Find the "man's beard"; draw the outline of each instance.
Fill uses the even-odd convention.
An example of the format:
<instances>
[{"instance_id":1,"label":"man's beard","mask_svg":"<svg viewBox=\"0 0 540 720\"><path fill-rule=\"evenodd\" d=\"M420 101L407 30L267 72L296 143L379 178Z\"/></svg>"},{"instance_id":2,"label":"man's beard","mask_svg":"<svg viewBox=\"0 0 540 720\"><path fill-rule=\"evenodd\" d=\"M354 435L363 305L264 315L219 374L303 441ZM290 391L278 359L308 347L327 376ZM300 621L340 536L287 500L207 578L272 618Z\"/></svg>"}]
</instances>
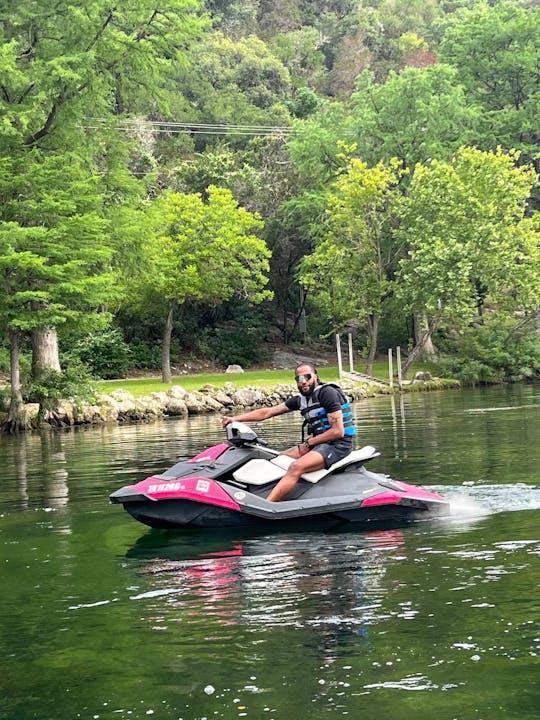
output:
<instances>
[{"instance_id":1,"label":"man's beard","mask_svg":"<svg viewBox=\"0 0 540 720\"><path fill-rule=\"evenodd\" d=\"M299 388L299 393L305 397L307 397L312 394L313 390L314 390L315 386L311 386L306 389Z\"/></svg>"}]
</instances>

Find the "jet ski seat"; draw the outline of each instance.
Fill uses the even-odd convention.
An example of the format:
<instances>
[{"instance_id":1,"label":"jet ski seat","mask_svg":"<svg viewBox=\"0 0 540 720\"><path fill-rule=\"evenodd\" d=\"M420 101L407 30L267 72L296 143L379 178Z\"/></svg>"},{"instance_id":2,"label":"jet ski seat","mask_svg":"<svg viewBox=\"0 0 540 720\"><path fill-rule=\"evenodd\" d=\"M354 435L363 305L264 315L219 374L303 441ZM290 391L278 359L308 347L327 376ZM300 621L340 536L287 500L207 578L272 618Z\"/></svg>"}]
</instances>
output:
<instances>
[{"instance_id":1,"label":"jet ski seat","mask_svg":"<svg viewBox=\"0 0 540 720\"><path fill-rule=\"evenodd\" d=\"M251 485L263 485L278 480L283 477L294 459L286 455L277 455L269 460L263 459L252 459L233 473L234 479L239 482ZM327 469L323 469L303 474L301 478L312 483L316 483L327 475L350 464L362 463L381 454L372 446L366 446L353 451L343 459L335 463Z\"/></svg>"}]
</instances>

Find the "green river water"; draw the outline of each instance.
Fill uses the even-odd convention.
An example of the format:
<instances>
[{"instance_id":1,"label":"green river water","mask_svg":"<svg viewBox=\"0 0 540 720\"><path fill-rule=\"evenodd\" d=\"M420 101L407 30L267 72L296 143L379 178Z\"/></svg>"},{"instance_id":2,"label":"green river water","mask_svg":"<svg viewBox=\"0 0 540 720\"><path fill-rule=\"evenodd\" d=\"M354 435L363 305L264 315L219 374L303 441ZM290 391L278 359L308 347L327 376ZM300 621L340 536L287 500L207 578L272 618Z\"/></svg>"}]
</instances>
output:
<instances>
[{"instance_id":1,"label":"green river water","mask_svg":"<svg viewBox=\"0 0 540 720\"><path fill-rule=\"evenodd\" d=\"M139 524L107 499L112 491L191 456L223 438L218 416L163 421L154 424L74 429L0 438L0 719L5 720L96 720L329 719L349 717L371 720L538 720L540 713L540 386L536 384L378 398L355 404L360 444L373 444L384 454L370 463L370 469L443 492L451 501L452 517L395 528L362 527L330 532L156 531ZM284 415L257 427L270 445L286 447L298 436L298 418Z\"/></svg>"}]
</instances>

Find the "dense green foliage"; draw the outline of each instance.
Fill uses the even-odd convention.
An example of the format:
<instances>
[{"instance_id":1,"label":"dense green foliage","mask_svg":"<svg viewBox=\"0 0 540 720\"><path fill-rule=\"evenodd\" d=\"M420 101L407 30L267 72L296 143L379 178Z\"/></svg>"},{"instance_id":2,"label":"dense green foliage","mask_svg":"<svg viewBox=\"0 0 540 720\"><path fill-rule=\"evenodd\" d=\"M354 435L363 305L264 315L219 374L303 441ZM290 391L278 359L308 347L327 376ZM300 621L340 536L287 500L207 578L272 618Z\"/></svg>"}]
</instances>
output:
<instances>
[{"instance_id":1,"label":"dense green foliage","mask_svg":"<svg viewBox=\"0 0 540 720\"><path fill-rule=\"evenodd\" d=\"M67 368L83 366L96 378L109 379L126 377L131 366L131 352L119 328L114 327L77 338L75 342L69 346L69 350L64 355Z\"/></svg>"},{"instance_id":2,"label":"dense green foliage","mask_svg":"<svg viewBox=\"0 0 540 720\"><path fill-rule=\"evenodd\" d=\"M41 412L54 410L62 399L78 397L79 399L92 400L96 394L96 385L85 366L75 364L62 372L50 371L43 374L38 380L33 382L27 391L28 401L41 404Z\"/></svg>"},{"instance_id":3,"label":"dense green foliage","mask_svg":"<svg viewBox=\"0 0 540 720\"><path fill-rule=\"evenodd\" d=\"M259 362L265 340L331 339L334 333L356 328L355 345L370 355L399 344L411 363L423 353L436 358L438 348L457 357L444 367L473 380L534 376L540 294L538 226L540 6L523 0L407 0L285 0L276 4L260 0L168 0L158 9L146 0L113 9L101 0L54 4L24 1L0 13L0 319L5 351L10 351L14 402L39 376L81 360L94 376L124 375L129 366L161 368L165 378L182 355L203 353L220 364ZM486 312L510 333L518 325L522 360L512 364L491 351Z\"/></svg>"},{"instance_id":4,"label":"dense green foliage","mask_svg":"<svg viewBox=\"0 0 540 720\"><path fill-rule=\"evenodd\" d=\"M459 377L465 382L473 384L485 382L494 382L520 380L524 378L537 376L540 371L540 348L537 339L529 333L523 333L510 321L491 317L485 324L468 327L458 335L452 334L441 339L441 349L442 355L440 365L443 372Z\"/></svg>"},{"instance_id":5,"label":"dense green foliage","mask_svg":"<svg viewBox=\"0 0 540 720\"><path fill-rule=\"evenodd\" d=\"M245 302L229 302L221 306L212 319L212 326L208 325L204 328L197 343L206 357L216 363L225 367L229 364L238 364L248 367L264 360L263 344L267 328L267 319L255 306Z\"/></svg>"}]
</instances>

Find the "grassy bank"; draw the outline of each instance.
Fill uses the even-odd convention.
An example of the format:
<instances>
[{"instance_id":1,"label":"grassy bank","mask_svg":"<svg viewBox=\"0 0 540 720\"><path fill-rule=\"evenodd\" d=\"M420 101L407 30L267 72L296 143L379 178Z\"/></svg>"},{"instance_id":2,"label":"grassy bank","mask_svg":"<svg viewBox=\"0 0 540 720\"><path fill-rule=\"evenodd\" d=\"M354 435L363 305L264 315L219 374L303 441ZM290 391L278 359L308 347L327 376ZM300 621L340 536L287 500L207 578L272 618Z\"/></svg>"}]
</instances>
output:
<instances>
[{"instance_id":1,"label":"grassy bank","mask_svg":"<svg viewBox=\"0 0 540 720\"><path fill-rule=\"evenodd\" d=\"M207 384L222 387L228 382L233 382L236 386L267 387L282 384L294 384L293 369L281 370L268 370L261 369L235 374L218 373L183 375L174 377L172 383L164 384L160 377L150 378L140 378L104 381L98 383L99 392L108 393L118 389L127 390L136 397L148 395L156 391L165 391L174 385L179 385L188 391L196 390ZM339 375L337 367L322 367L319 371L319 375L322 381L338 381ZM374 365L373 377L388 379L388 366L386 362L381 360ZM418 363L414 371L425 370L433 371L433 366L425 363ZM357 365L356 369L362 372L366 369Z\"/></svg>"},{"instance_id":2,"label":"grassy bank","mask_svg":"<svg viewBox=\"0 0 540 720\"><path fill-rule=\"evenodd\" d=\"M228 382L232 382L238 387L246 386L267 387L282 384L289 384L294 383L293 370L258 370L235 374L216 373L206 374L182 375L173 378L172 382L167 384L162 382L160 378L143 378L103 381L98 383L99 392L107 393L119 389L127 390L136 397L148 395L156 391L165 391L174 385L179 385L188 391L197 390L207 384L222 388ZM338 377L338 368L326 368L321 373L324 381L336 381Z\"/></svg>"}]
</instances>

